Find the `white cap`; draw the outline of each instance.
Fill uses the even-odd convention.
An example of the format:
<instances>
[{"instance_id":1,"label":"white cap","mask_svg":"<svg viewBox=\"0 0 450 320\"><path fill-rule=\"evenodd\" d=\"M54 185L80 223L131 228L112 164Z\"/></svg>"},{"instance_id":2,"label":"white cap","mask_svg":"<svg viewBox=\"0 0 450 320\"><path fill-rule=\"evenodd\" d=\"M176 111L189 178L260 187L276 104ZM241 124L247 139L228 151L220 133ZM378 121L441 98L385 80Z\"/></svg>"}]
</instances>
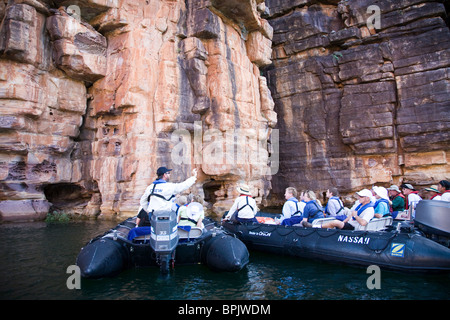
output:
<instances>
[{"instance_id":1,"label":"white cap","mask_svg":"<svg viewBox=\"0 0 450 320\"><path fill-rule=\"evenodd\" d=\"M362 190L358 192L357 191L357 195L359 195L361 197L370 197L368 198L372 197L372 193L371 191L367 189L364 189Z\"/></svg>"}]
</instances>

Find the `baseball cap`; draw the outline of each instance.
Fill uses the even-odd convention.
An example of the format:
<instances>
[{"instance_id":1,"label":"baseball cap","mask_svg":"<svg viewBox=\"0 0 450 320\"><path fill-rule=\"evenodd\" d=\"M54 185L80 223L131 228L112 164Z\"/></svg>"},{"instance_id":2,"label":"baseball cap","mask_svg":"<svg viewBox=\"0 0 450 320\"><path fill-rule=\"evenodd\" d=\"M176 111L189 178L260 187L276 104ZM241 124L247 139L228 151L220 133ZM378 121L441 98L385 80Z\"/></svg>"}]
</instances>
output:
<instances>
[{"instance_id":1,"label":"baseball cap","mask_svg":"<svg viewBox=\"0 0 450 320\"><path fill-rule=\"evenodd\" d=\"M169 169L165 167L159 167L157 170L157 175L160 176L168 172L172 171L172 169Z\"/></svg>"},{"instance_id":2,"label":"baseball cap","mask_svg":"<svg viewBox=\"0 0 450 320\"><path fill-rule=\"evenodd\" d=\"M413 186L410 184L402 184L401 187L402 189L407 188L405 189L415 190Z\"/></svg>"}]
</instances>

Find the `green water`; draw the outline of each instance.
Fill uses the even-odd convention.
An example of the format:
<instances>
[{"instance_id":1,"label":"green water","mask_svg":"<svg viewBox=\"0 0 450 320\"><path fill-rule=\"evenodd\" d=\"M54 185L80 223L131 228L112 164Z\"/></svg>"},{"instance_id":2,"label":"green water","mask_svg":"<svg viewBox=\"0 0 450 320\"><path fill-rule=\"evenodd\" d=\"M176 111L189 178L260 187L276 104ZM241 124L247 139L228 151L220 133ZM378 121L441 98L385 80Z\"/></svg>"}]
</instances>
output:
<instances>
[{"instance_id":1,"label":"green water","mask_svg":"<svg viewBox=\"0 0 450 320\"><path fill-rule=\"evenodd\" d=\"M212 299L243 299L250 300L271 299L275 300L286 299L386 299L450 299L450 275L413 275L381 271L381 289L368 290L366 283L369 276L365 269L251 252L249 265L238 273L215 273L203 265L179 266L166 278L160 277L158 268L141 268L126 270L116 277L96 280L81 279L81 289L67 289L66 281L71 274L66 273L67 267L74 264L81 247L92 238L115 226L115 222L82 221L63 224L42 222L36 223L4 224L0 225L0 299L58 299L68 300L117 299L191 299L195 300Z\"/></svg>"}]
</instances>

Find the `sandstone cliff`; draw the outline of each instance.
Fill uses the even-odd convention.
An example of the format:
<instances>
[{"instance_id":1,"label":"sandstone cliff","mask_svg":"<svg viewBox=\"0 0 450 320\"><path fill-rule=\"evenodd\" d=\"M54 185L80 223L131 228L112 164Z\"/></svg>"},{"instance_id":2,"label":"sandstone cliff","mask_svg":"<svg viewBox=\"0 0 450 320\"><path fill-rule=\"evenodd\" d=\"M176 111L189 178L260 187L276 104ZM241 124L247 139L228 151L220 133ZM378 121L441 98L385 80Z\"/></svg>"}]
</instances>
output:
<instances>
[{"instance_id":1,"label":"sandstone cliff","mask_svg":"<svg viewBox=\"0 0 450 320\"><path fill-rule=\"evenodd\" d=\"M241 181L250 185L258 202L267 205L282 199L283 189L289 185L321 191L333 184L346 193L373 183L406 180L413 183L427 184L449 176L447 159L449 140L449 66L450 40L443 3L423 0L377 1L381 11L381 27L375 30L367 27L367 9L372 1L242 0L0 0L0 220L34 220L43 218L49 209L110 218L135 214L144 188L154 180L156 168L163 165L175 168L172 180L185 180L194 166L200 169L199 181L190 191L203 196L210 211L219 214L230 207L236 194L235 185Z\"/></svg>"},{"instance_id":2,"label":"sandstone cliff","mask_svg":"<svg viewBox=\"0 0 450 320\"><path fill-rule=\"evenodd\" d=\"M377 1L361 0L349 1L266 0L271 15L267 18L274 30L273 43L273 64L266 73L278 116L278 128L284 132L280 137L280 170L273 180L273 196L279 199L288 185L323 192L333 185L345 194L374 184L383 185L405 181L420 187L450 177L448 160L450 140L450 85L449 81L450 53L450 36L444 4L439 1L406 0L402 1ZM376 13L368 8L372 5L379 7L378 26L373 25L377 21L369 18Z\"/></svg>"},{"instance_id":3,"label":"sandstone cliff","mask_svg":"<svg viewBox=\"0 0 450 320\"><path fill-rule=\"evenodd\" d=\"M139 199L147 185L155 179L156 168L162 165L175 168L172 180L179 181L188 177L193 166L201 169L200 179L191 191L204 197L212 211L219 212L229 207L237 192L235 188L239 180L250 184L259 202L270 191L270 176L266 177L271 129L276 123L273 100L259 68L270 64L272 28L260 15L264 8L263 1L227 1L167 0L156 1L108 0L74 0L68 1L18 0L0 2L1 111L0 174L1 185L0 210L2 220L39 219L45 216L49 208L91 216L134 215L138 207ZM189 156L194 148L195 156Z\"/></svg>"}]
</instances>

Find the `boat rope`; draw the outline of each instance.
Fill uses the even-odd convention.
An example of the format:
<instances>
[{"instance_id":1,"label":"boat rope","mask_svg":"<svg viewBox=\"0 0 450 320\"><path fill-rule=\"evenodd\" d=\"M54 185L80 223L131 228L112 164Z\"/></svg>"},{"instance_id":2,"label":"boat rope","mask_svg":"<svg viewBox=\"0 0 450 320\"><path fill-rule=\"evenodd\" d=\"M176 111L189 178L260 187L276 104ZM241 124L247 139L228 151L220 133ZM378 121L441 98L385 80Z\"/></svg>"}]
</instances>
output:
<instances>
[{"instance_id":1,"label":"boat rope","mask_svg":"<svg viewBox=\"0 0 450 320\"><path fill-rule=\"evenodd\" d=\"M309 236L314 233L317 231L313 229L309 230L311 232L307 233L304 232L308 230L309 229L303 228L294 228L295 233L299 236L301 237L305 237Z\"/></svg>"},{"instance_id":2,"label":"boat rope","mask_svg":"<svg viewBox=\"0 0 450 320\"><path fill-rule=\"evenodd\" d=\"M334 235L340 231L340 229L334 229L326 230L326 232L322 232L322 230L318 228L316 229L318 234L321 238L326 238L330 237ZM330 231L334 231L335 232L330 232Z\"/></svg>"}]
</instances>

